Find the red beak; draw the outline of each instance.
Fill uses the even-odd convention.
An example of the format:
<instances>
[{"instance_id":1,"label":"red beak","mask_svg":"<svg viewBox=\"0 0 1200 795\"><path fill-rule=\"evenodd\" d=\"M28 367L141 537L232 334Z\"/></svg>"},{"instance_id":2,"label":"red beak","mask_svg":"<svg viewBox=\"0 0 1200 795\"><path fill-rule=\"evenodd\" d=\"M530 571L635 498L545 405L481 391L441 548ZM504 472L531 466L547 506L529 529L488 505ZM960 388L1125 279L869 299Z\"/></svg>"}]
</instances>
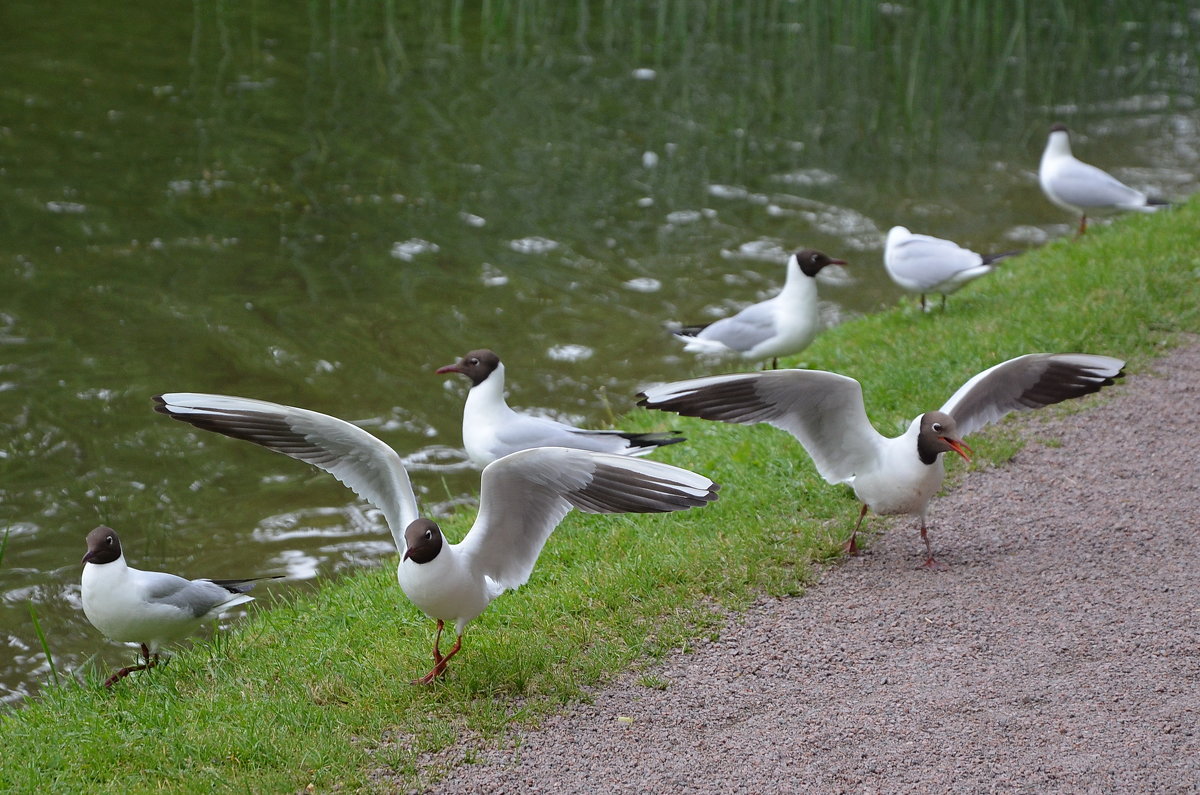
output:
<instances>
[{"instance_id":1,"label":"red beak","mask_svg":"<svg viewBox=\"0 0 1200 795\"><path fill-rule=\"evenodd\" d=\"M961 440L954 439L943 436L940 439L950 446L952 450L962 457L965 461L970 462L971 459L968 453L973 454L973 450Z\"/></svg>"},{"instance_id":2,"label":"red beak","mask_svg":"<svg viewBox=\"0 0 1200 795\"><path fill-rule=\"evenodd\" d=\"M850 264L844 260L836 259L830 259L829 264L847 266Z\"/></svg>"},{"instance_id":3,"label":"red beak","mask_svg":"<svg viewBox=\"0 0 1200 795\"><path fill-rule=\"evenodd\" d=\"M455 373L460 373L463 371L457 362L453 364L448 365L438 368L435 372L436 374Z\"/></svg>"}]
</instances>

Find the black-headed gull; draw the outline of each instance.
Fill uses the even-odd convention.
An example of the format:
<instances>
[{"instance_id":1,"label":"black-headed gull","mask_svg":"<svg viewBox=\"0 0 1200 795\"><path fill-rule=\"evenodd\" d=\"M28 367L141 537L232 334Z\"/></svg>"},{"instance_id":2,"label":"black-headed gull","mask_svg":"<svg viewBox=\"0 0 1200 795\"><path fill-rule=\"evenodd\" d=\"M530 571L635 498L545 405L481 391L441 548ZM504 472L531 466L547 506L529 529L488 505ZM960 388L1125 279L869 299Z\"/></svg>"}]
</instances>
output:
<instances>
[{"instance_id":1,"label":"black-headed gull","mask_svg":"<svg viewBox=\"0 0 1200 795\"><path fill-rule=\"evenodd\" d=\"M469 351L455 363L438 368L436 374L456 373L465 375L472 383L464 405L462 433L465 452L475 465L482 467L510 453L535 447L556 446L635 456L645 455L659 446L686 441L675 432L640 433L611 430L592 430L575 427L552 419L518 412L509 407L505 398L505 368L498 355L487 349Z\"/></svg>"},{"instance_id":2,"label":"black-headed gull","mask_svg":"<svg viewBox=\"0 0 1200 795\"><path fill-rule=\"evenodd\" d=\"M907 291L920 294L922 311L926 308L926 293L941 293L943 310L947 295L956 291L969 282L993 271L997 262L1019 252L1008 252L985 256L960 246L952 241L922 234L914 234L904 226L894 226L888 232L885 240L884 263L887 273L896 284Z\"/></svg>"},{"instance_id":3,"label":"black-headed gull","mask_svg":"<svg viewBox=\"0 0 1200 795\"><path fill-rule=\"evenodd\" d=\"M937 567L926 532L926 510L944 477L942 453L954 452L969 460L961 438L1014 410L1038 408L1098 391L1123 374L1124 362L1112 357L1084 354L1029 354L1003 362L970 378L940 409L916 416L903 436L888 438L878 433L868 420L859 381L839 374L810 370L788 370L707 377L654 386L640 394L639 405L706 419L745 424L766 422L789 432L799 440L827 482L850 484L863 506L846 549L852 554L857 551L856 534L869 507L878 514L918 515L927 554L925 567Z\"/></svg>"},{"instance_id":4,"label":"black-headed gull","mask_svg":"<svg viewBox=\"0 0 1200 795\"><path fill-rule=\"evenodd\" d=\"M132 672L151 668L158 664L160 647L194 633L199 627L229 609L253 600L246 592L259 580L275 579L279 576L231 580L187 579L169 573L139 570L127 564L117 533L109 527L97 526L86 537L87 551L82 560L82 605L86 618L101 632L112 641L139 643L145 662L120 669L103 684L107 688Z\"/></svg>"},{"instance_id":5,"label":"black-headed gull","mask_svg":"<svg viewBox=\"0 0 1200 795\"><path fill-rule=\"evenodd\" d=\"M1059 122L1052 126L1040 163L1038 180L1045 195L1055 204L1080 216L1078 236L1086 231L1088 215L1106 215L1121 211L1133 211L1152 212L1167 204L1165 200L1149 197L1144 193L1126 185L1103 170L1079 160L1072 155L1068 128Z\"/></svg>"},{"instance_id":6,"label":"black-headed gull","mask_svg":"<svg viewBox=\"0 0 1200 795\"><path fill-rule=\"evenodd\" d=\"M648 513L678 511L715 501L719 487L707 478L684 469L657 462L604 453L558 447L542 447L512 453L486 466L482 472L480 506L473 527L459 543L448 543L435 522L419 517L416 499L400 457L392 448L356 425L316 412L252 399L193 393L174 393L157 396L155 410L200 428L252 442L311 464L331 474L384 513L401 558L396 575L402 591L416 606L437 622L431 671L413 683L428 684L445 671L447 663L461 647L463 629L503 592L526 583L549 535L572 507L591 513ZM448 654L440 653L440 638L446 622L455 624L456 640Z\"/></svg>"},{"instance_id":7,"label":"black-headed gull","mask_svg":"<svg viewBox=\"0 0 1200 795\"><path fill-rule=\"evenodd\" d=\"M780 292L774 297L747 307L734 315L705 325L689 326L672 332L684 341L686 351L702 354L730 355L735 354L752 361L772 359L772 368L778 367L778 357L798 353L810 345L821 328L816 283L816 275L827 265L847 265L844 261L814 250L802 250L790 256L787 263L785 284Z\"/></svg>"}]
</instances>

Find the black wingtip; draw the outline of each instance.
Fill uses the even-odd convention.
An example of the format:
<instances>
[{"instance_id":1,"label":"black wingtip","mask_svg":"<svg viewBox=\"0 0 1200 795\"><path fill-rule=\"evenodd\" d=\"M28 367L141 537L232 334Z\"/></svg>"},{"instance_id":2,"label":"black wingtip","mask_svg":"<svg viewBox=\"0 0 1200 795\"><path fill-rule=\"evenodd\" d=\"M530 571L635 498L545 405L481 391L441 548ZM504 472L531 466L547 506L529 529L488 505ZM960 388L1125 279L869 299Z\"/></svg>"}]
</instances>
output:
<instances>
[{"instance_id":1,"label":"black wingtip","mask_svg":"<svg viewBox=\"0 0 1200 795\"><path fill-rule=\"evenodd\" d=\"M223 588L231 593L244 593L250 590L260 581L281 579L286 576L281 574L279 575L268 575L252 578L230 579L209 579L210 582Z\"/></svg>"},{"instance_id":2,"label":"black wingtip","mask_svg":"<svg viewBox=\"0 0 1200 795\"><path fill-rule=\"evenodd\" d=\"M153 408L156 412L170 416L170 411L166 405L166 401L163 394L158 394L151 397L154 404Z\"/></svg>"},{"instance_id":3,"label":"black wingtip","mask_svg":"<svg viewBox=\"0 0 1200 795\"><path fill-rule=\"evenodd\" d=\"M1004 252L982 256L982 264L987 265L993 264L1003 260L1023 254L1024 250L1014 250L1012 251Z\"/></svg>"},{"instance_id":4,"label":"black wingtip","mask_svg":"<svg viewBox=\"0 0 1200 795\"><path fill-rule=\"evenodd\" d=\"M672 330L671 333L679 337L695 337L712 323L708 323L706 324L684 326L678 329Z\"/></svg>"},{"instance_id":5,"label":"black wingtip","mask_svg":"<svg viewBox=\"0 0 1200 795\"><path fill-rule=\"evenodd\" d=\"M686 438L682 436L680 431L673 430L665 432L650 432L646 433L632 432L620 432L620 436L628 441L634 447L655 447L668 445L686 441Z\"/></svg>"}]
</instances>

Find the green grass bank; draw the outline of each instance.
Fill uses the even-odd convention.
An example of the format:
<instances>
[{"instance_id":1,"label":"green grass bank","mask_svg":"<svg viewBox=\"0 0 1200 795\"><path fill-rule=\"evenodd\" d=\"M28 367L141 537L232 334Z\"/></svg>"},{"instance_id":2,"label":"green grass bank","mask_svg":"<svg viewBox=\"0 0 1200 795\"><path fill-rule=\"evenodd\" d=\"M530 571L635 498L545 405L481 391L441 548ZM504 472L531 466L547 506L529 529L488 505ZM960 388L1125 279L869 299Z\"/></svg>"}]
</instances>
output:
<instances>
[{"instance_id":1,"label":"green grass bank","mask_svg":"<svg viewBox=\"0 0 1200 795\"><path fill-rule=\"evenodd\" d=\"M849 490L824 484L794 440L774 428L729 426L635 410L621 425L636 428L679 427L690 441L664 449L656 458L706 473L723 485L720 500L709 508L666 516L614 517L571 514L549 541L529 584L498 599L470 628L445 680L431 687L412 687L407 681L428 669L433 624L403 599L390 565L331 582L314 594L259 602L251 618L210 641L183 647L168 666L125 680L110 693L98 685L108 671L60 672L61 685L46 684L40 697L0 718L0 791L278 791L391 788L376 773L405 776L415 788L437 773L420 767L421 754L443 748L465 734L496 735L515 721L533 721L629 666L647 666L646 687L662 686L649 668L656 659L720 629L724 610L742 608L760 595L796 595L812 580L814 563L833 558L856 518L857 504ZM1183 332L1200 332L1200 202L1155 215L1127 217L1108 227L1095 227L1080 241L1062 240L1015 259L950 299L947 311L918 312L915 300L828 331L792 363L838 371L862 381L869 413L880 432L896 434L919 412L939 405L969 376L1003 359L1033 351L1084 351L1125 357L1135 373ZM971 438L977 468L1004 461L1020 444L1003 423ZM461 538L473 517L467 512L442 525L451 538ZM952 548L955 538L937 532L937 501L932 508L934 549ZM872 516L867 527L880 530L890 523ZM875 254L855 267L881 267ZM922 549L913 533L914 566ZM951 480L964 469L954 460Z\"/></svg>"}]
</instances>

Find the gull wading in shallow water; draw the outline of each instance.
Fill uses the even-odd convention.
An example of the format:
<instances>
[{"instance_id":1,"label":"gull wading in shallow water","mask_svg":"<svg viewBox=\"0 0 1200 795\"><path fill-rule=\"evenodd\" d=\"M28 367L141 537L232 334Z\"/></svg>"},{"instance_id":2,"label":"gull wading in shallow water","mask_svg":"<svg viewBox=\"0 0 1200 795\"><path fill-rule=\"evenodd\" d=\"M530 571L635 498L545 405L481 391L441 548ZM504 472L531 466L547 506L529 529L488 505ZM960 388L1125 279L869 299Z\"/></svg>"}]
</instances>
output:
<instances>
[{"instance_id":1,"label":"gull wading in shallow water","mask_svg":"<svg viewBox=\"0 0 1200 795\"><path fill-rule=\"evenodd\" d=\"M917 515L927 555L925 568L938 568L926 532L926 510L944 477L942 453L953 452L968 460L969 449L960 439L1012 411L1038 408L1098 391L1123 375L1124 362L1104 355L1043 353L1019 356L977 374L960 387L940 409L918 415L903 435L890 439L878 433L867 418L860 384L852 378L824 371L788 370L707 377L654 386L640 394L639 405L701 418L741 424L768 423L789 432L799 440L827 482L849 484L863 505L846 550L857 553L856 535L868 508L879 514Z\"/></svg>"},{"instance_id":2,"label":"gull wading in shallow water","mask_svg":"<svg viewBox=\"0 0 1200 795\"><path fill-rule=\"evenodd\" d=\"M1052 126L1040 163L1039 180L1042 189L1049 201L1081 217L1077 235L1081 235L1086 231L1088 215L1107 215L1122 211L1152 212L1168 204L1165 200L1149 197L1144 193L1124 184L1103 170L1083 162L1072 156L1068 127L1059 123Z\"/></svg>"},{"instance_id":3,"label":"gull wading in shallow water","mask_svg":"<svg viewBox=\"0 0 1200 795\"><path fill-rule=\"evenodd\" d=\"M82 561L82 605L87 620L112 641L139 643L145 662L120 669L103 684L107 688L132 672L154 667L159 661L159 649L164 645L193 633L203 624L231 608L254 600L244 593L258 580L279 578L275 576L235 580L187 579L169 573L140 570L127 565L118 535L110 528L98 525L86 538L88 549Z\"/></svg>"},{"instance_id":4,"label":"gull wading in shallow water","mask_svg":"<svg viewBox=\"0 0 1200 795\"><path fill-rule=\"evenodd\" d=\"M926 293L941 293L943 310L947 295L956 291L971 281L992 272L1000 260L1015 255L1020 252L1008 252L984 256L960 246L952 241L921 234L915 234L902 226L894 226L888 232L885 240L884 261L885 268L892 281L907 291L920 294L922 311L926 308Z\"/></svg>"},{"instance_id":5,"label":"gull wading in shallow water","mask_svg":"<svg viewBox=\"0 0 1200 795\"><path fill-rule=\"evenodd\" d=\"M701 506L716 499L719 487L706 477L668 464L617 455L558 447L543 447L511 453L483 469L478 515L468 534L457 544L447 541L434 521L419 517L416 499L400 457L392 448L356 425L316 412L252 399L196 393L173 393L157 396L155 410L199 428L249 441L308 463L330 473L383 513L401 557L396 576L403 592L418 608L437 621L432 670L413 683L427 684L443 674L450 659L460 650L465 627L502 593L526 583L547 538L572 507L588 513L652 513L676 511ZM457 640L444 656L439 649L444 624L453 623Z\"/></svg>"},{"instance_id":6,"label":"gull wading in shallow water","mask_svg":"<svg viewBox=\"0 0 1200 795\"><path fill-rule=\"evenodd\" d=\"M778 357L798 353L811 344L821 327L816 282L816 275L827 265L848 265L843 261L814 250L803 250L789 256L784 287L775 297L749 306L732 316L705 325L687 326L673 333L684 341L686 351L702 354L735 355L753 361L772 359L772 370L778 366Z\"/></svg>"},{"instance_id":7,"label":"gull wading in shallow water","mask_svg":"<svg viewBox=\"0 0 1200 795\"><path fill-rule=\"evenodd\" d=\"M471 461L480 468L512 452L537 447L556 446L635 456L645 455L657 447L685 441L683 437L674 432L652 433L639 433L614 430L592 430L575 427L552 419L517 412L509 407L504 396L505 368L497 354L490 350L481 349L468 352L455 363L437 369L436 374L457 373L466 376L472 383L464 406L462 432L464 447Z\"/></svg>"}]
</instances>

